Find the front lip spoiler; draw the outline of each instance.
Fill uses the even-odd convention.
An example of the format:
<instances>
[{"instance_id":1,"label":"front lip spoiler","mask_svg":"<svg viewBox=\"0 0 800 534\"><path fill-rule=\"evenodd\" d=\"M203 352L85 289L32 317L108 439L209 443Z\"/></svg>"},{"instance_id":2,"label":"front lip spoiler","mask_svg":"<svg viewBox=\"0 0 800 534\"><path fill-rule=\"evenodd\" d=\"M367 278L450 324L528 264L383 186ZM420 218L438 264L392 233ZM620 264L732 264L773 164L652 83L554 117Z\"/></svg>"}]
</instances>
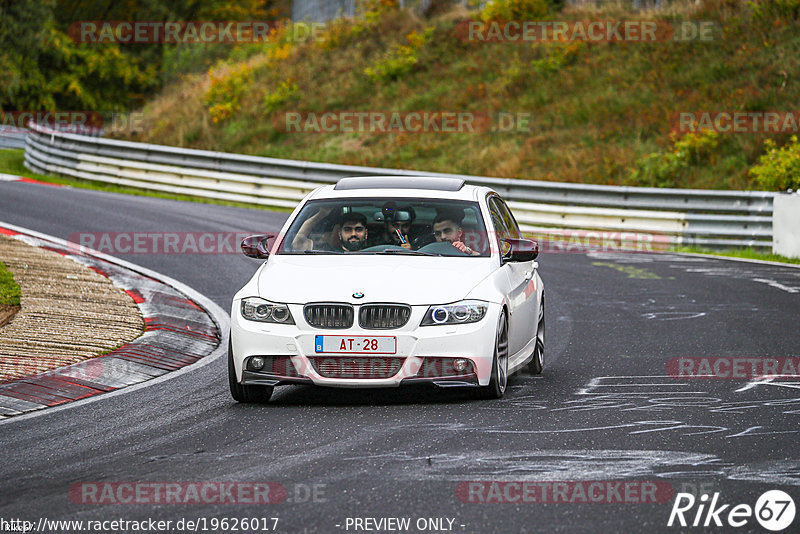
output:
<instances>
[{"instance_id":1,"label":"front lip spoiler","mask_svg":"<svg viewBox=\"0 0 800 534\"><path fill-rule=\"evenodd\" d=\"M309 378L305 377L288 377L244 370L243 372L241 384L244 385L250 385L271 386L292 384L305 385L313 385L313 381Z\"/></svg>"},{"instance_id":2,"label":"front lip spoiler","mask_svg":"<svg viewBox=\"0 0 800 534\"><path fill-rule=\"evenodd\" d=\"M434 377L428 378L412 377L406 378L401 381L401 385L427 384L431 384L437 387L443 388L466 387L478 387L479 385L477 377L474 372L472 374L454 377Z\"/></svg>"},{"instance_id":3,"label":"front lip spoiler","mask_svg":"<svg viewBox=\"0 0 800 534\"><path fill-rule=\"evenodd\" d=\"M286 385L315 385L311 379L306 377L288 377L244 370L241 385L248 385L271 386ZM477 376L473 374L451 378L445 377L424 378L414 377L405 378L400 382L400 386L407 385L416 385L421 384L432 385L442 388L467 387L475 387L479 386ZM326 384L325 387L338 387L334 384Z\"/></svg>"}]
</instances>

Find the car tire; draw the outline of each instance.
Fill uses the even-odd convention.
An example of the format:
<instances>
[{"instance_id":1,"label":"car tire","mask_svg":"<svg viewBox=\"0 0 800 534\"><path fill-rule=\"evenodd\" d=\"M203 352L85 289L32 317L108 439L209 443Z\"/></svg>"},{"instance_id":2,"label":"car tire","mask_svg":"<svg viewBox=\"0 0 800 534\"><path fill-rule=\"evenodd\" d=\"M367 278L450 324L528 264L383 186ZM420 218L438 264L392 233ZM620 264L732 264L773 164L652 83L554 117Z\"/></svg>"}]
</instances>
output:
<instances>
[{"instance_id":1,"label":"car tire","mask_svg":"<svg viewBox=\"0 0 800 534\"><path fill-rule=\"evenodd\" d=\"M237 380L233 359L232 343L229 340L228 359L228 374L230 391L232 396L237 402L244 403L265 403L269 401L275 388L271 386L241 385Z\"/></svg>"},{"instance_id":2,"label":"car tire","mask_svg":"<svg viewBox=\"0 0 800 534\"><path fill-rule=\"evenodd\" d=\"M539 375L542 373L544 365L545 349L545 310L544 297L542 297L539 314L539 319L537 324L536 337L536 344L532 360L528 363L527 368L530 375Z\"/></svg>"},{"instance_id":3,"label":"car tire","mask_svg":"<svg viewBox=\"0 0 800 534\"><path fill-rule=\"evenodd\" d=\"M508 377L508 325L505 313L506 312L502 311L498 322L492 367L492 371L489 384L485 386L479 386L478 391L478 397L482 399L498 399L502 397L506 389Z\"/></svg>"}]
</instances>

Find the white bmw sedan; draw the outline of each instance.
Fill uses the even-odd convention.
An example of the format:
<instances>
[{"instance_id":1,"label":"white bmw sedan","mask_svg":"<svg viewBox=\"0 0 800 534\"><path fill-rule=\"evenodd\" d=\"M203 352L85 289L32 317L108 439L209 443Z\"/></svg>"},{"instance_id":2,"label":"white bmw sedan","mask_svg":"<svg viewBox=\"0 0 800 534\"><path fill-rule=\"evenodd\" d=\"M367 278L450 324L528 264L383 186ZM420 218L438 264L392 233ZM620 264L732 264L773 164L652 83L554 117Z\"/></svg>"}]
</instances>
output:
<instances>
[{"instance_id":1,"label":"white bmw sedan","mask_svg":"<svg viewBox=\"0 0 800 534\"><path fill-rule=\"evenodd\" d=\"M461 179L422 177L357 177L313 190L295 209L278 235L250 236L241 243L244 255L265 260L249 282L233 297L228 365L230 391L239 402L267 402L276 385L299 384L339 387L395 387L408 384L428 383L441 387L470 387L482 398L499 398L504 394L509 375L526 367L533 374L541 374L544 361L545 310L543 284L537 269L538 243L522 238L517 222L501 197L489 188L466 185Z\"/></svg>"}]
</instances>

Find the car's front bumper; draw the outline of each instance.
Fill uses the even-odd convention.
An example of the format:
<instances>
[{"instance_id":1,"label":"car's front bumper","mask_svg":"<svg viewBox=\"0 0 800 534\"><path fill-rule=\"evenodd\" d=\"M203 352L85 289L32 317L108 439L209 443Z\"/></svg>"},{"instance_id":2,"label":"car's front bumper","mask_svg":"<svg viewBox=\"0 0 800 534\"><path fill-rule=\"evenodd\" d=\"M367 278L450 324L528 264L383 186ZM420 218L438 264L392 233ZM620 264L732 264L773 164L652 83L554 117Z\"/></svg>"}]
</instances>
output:
<instances>
[{"instance_id":1,"label":"car's front bumper","mask_svg":"<svg viewBox=\"0 0 800 534\"><path fill-rule=\"evenodd\" d=\"M390 330L365 330L356 326L345 330L332 330L312 328L304 322L301 305L289 305L296 324L290 325L256 322L243 319L239 311L240 301L234 300L232 309L231 339L236 376L240 383L257 385L300 384L339 387L396 387L404 384L429 383L444 387L486 385L490 379L498 316L501 306L490 303L485 317L479 322L462 325L419 326L428 306L414 306L408 323L402 328ZM315 338L319 335L330 335L356 337L393 336L397 338L397 354L373 356L367 354L321 354L316 352ZM255 355L291 361L292 372L253 371L244 369L244 362ZM431 364L436 358L449 360L458 358L468 359L472 365L470 373L440 375ZM357 371L369 367L373 362L368 360L380 358L398 360L399 370L390 376L376 378ZM355 371L350 376L323 376L320 359L346 359Z\"/></svg>"}]
</instances>

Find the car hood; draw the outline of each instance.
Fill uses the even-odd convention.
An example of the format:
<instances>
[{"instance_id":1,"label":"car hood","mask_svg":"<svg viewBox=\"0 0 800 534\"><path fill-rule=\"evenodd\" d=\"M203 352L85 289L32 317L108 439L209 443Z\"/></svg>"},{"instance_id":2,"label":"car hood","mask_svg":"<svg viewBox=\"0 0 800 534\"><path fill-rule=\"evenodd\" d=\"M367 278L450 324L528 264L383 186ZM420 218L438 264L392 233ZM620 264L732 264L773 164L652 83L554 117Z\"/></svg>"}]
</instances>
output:
<instances>
[{"instance_id":1,"label":"car hood","mask_svg":"<svg viewBox=\"0 0 800 534\"><path fill-rule=\"evenodd\" d=\"M297 304L316 301L350 302L354 304L372 302L398 302L413 305L428 305L454 302L462 299L494 270L492 258L426 257L413 256L409 257L369 255L352 256L344 255L307 256L277 255L270 257L259 273L258 284L260 296L270 301ZM363 297L358 299L354 297L354 293L363 293Z\"/></svg>"}]
</instances>

